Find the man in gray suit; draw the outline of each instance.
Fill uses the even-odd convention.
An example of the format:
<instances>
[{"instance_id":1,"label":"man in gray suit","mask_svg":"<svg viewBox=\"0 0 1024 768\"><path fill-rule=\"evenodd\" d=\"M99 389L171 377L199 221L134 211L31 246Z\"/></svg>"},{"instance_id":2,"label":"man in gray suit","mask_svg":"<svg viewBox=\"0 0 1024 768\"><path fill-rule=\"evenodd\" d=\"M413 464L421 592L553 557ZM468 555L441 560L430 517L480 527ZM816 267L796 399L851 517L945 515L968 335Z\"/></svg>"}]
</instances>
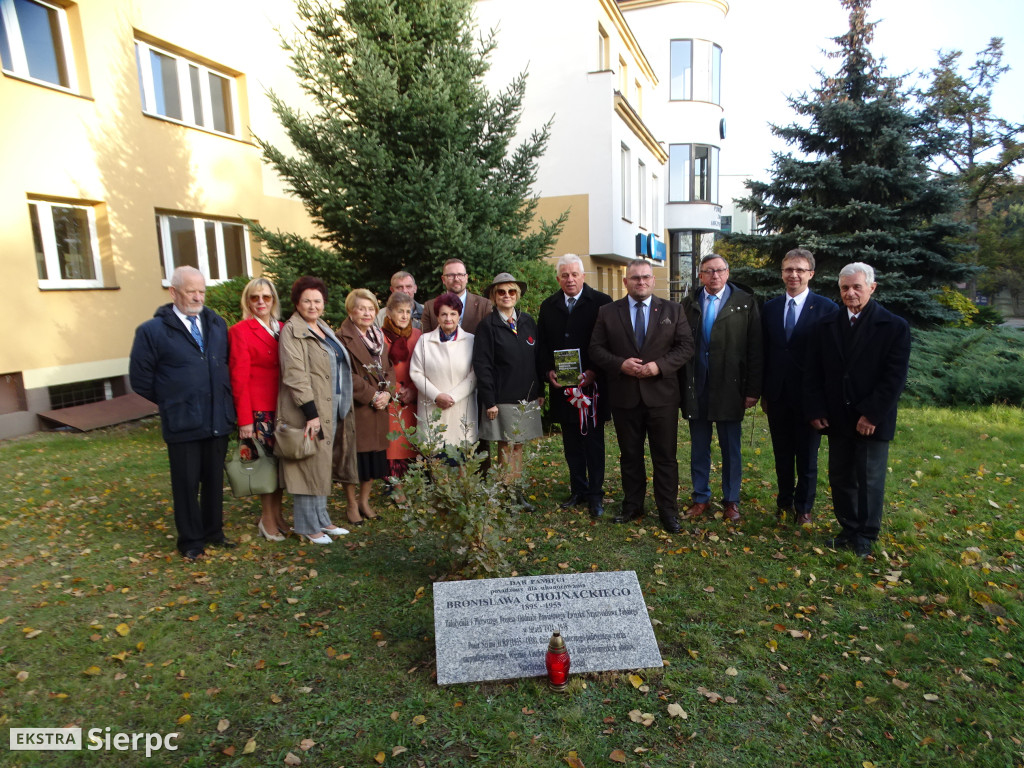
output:
<instances>
[{"instance_id":1,"label":"man in gray suit","mask_svg":"<svg viewBox=\"0 0 1024 768\"><path fill-rule=\"evenodd\" d=\"M655 281L651 265L639 258L629 264L624 281L628 296L601 307L592 335L589 352L591 360L607 373L612 414L620 449L620 470L624 496L621 510L614 522L625 523L643 517L646 491L645 440L649 444L653 467L655 499L662 527L669 533L679 532L677 497L678 493L677 430L680 395L678 372L693 355L693 341L687 320L679 303L653 296Z\"/></svg>"}]
</instances>

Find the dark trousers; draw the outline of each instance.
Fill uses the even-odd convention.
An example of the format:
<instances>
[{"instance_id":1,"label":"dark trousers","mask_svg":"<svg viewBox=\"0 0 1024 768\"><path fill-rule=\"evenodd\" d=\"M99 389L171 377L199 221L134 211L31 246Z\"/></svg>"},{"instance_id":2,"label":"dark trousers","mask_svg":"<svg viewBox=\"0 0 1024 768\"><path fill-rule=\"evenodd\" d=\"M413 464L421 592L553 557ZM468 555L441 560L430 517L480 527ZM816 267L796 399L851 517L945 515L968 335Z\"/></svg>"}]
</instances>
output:
<instances>
[{"instance_id":1,"label":"dark trousers","mask_svg":"<svg viewBox=\"0 0 1024 768\"><path fill-rule=\"evenodd\" d=\"M678 484L677 437L678 406L647 407L642 405L635 408L613 408L613 418L620 450L620 471L623 490L622 512L629 513L643 510L647 484L645 464L645 438L649 445L653 468L654 492L656 505L660 515L677 515Z\"/></svg>"},{"instance_id":2,"label":"dark trousers","mask_svg":"<svg viewBox=\"0 0 1024 768\"><path fill-rule=\"evenodd\" d=\"M739 503L742 478L742 421L719 421L713 422L706 419L690 419L689 426L691 441L690 466L693 502L706 503L710 501L711 444L713 427L717 432L722 458L722 484L723 502L732 502Z\"/></svg>"},{"instance_id":3,"label":"dark trousers","mask_svg":"<svg viewBox=\"0 0 1024 768\"><path fill-rule=\"evenodd\" d=\"M560 421L564 454L569 471L570 485L570 493L592 501L601 501L603 497L603 488L605 469L604 422L599 422L596 426L592 423L587 424L587 434L581 434L578 418L572 421Z\"/></svg>"},{"instance_id":4,"label":"dark trousers","mask_svg":"<svg viewBox=\"0 0 1024 768\"><path fill-rule=\"evenodd\" d=\"M821 434L811 426L799 409L795 409L787 403L780 401L768 403L767 415L773 449L778 492L777 506L784 509L795 508L797 513L808 513L812 510L815 500L818 468L818 456Z\"/></svg>"},{"instance_id":5,"label":"dark trousers","mask_svg":"<svg viewBox=\"0 0 1024 768\"><path fill-rule=\"evenodd\" d=\"M864 438L858 435L847 435L829 434L829 478L836 517L845 534L851 537L856 536L872 541L877 539L882 518L889 442Z\"/></svg>"},{"instance_id":6,"label":"dark trousers","mask_svg":"<svg viewBox=\"0 0 1024 768\"><path fill-rule=\"evenodd\" d=\"M175 521L178 534L177 547L183 553L223 539L223 502L224 468L228 439L227 435L200 440L172 443L167 443Z\"/></svg>"}]
</instances>

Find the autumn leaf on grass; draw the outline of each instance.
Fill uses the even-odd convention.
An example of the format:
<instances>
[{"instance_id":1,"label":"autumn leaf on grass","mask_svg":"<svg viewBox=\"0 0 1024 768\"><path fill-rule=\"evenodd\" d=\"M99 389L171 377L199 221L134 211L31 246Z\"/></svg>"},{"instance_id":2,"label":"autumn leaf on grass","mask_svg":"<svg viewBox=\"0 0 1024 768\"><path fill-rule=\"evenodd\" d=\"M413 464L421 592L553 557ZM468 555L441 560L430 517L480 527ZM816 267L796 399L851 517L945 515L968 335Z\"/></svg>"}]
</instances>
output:
<instances>
[{"instance_id":1,"label":"autumn leaf on grass","mask_svg":"<svg viewBox=\"0 0 1024 768\"><path fill-rule=\"evenodd\" d=\"M117 634L123 637L128 635L130 631L130 627L125 623L120 623L114 628Z\"/></svg>"},{"instance_id":2,"label":"autumn leaf on grass","mask_svg":"<svg viewBox=\"0 0 1024 768\"><path fill-rule=\"evenodd\" d=\"M293 766L297 766L303 764L300 758L291 752L288 752L285 757L284 761L285 765Z\"/></svg>"},{"instance_id":3,"label":"autumn leaf on grass","mask_svg":"<svg viewBox=\"0 0 1024 768\"><path fill-rule=\"evenodd\" d=\"M619 763L626 763L626 756L624 752L619 749L614 749L609 755L609 760Z\"/></svg>"},{"instance_id":4,"label":"autumn leaf on grass","mask_svg":"<svg viewBox=\"0 0 1024 768\"><path fill-rule=\"evenodd\" d=\"M216 728L219 733L222 733L227 730L230 726L230 721L227 719L220 719L218 723Z\"/></svg>"},{"instance_id":5,"label":"autumn leaf on grass","mask_svg":"<svg viewBox=\"0 0 1024 768\"><path fill-rule=\"evenodd\" d=\"M93 665L84 670L83 669L83 674L93 676L101 674L101 669L97 666Z\"/></svg>"},{"instance_id":6,"label":"autumn leaf on grass","mask_svg":"<svg viewBox=\"0 0 1024 768\"><path fill-rule=\"evenodd\" d=\"M22 670L17 673L16 678L19 682L23 682L27 680L30 674L26 671Z\"/></svg>"},{"instance_id":7,"label":"autumn leaf on grass","mask_svg":"<svg viewBox=\"0 0 1024 768\"><path fill-rule=\"evenodd\" d=\"M307 751L311 748L317 744L313 739L307 738L300 741L299 748L304 751Z\"/></svg>"},{"instance_id":8,"label":"autumn leaf on grass","mask_svg":"<svg viewBox=\"0 0 1024 768\"><path fill-rule=\"evenodd\" d=\"M725 671L726 675L734 677L738 675L738 670L734 667L728 667Z\"/></svg>"},{"instance_id":9,"label":"autumn leaf on grass","mask_svg":"<svg viewBox=\"0 0 1024 768\"><path fill-rule=\"evenodd\" d=\"M229 757L233 757L236 751L236 747L233 745L231 745L222 750L221 749L221 753Z\"/></svg>"},{"instance_id":10,"label":"autumn leaf on grass","mask_svg":"<svg viewBox=\"0 0 1024 768\"><path fill-rule=\"evenodd\" d=\"M191 715L186 713L177 719L177 724L182 725L188 723L191 719Z\"/></svg>"},{"instance_id":11,"label":"autumn leaf on grass","mask_svg":"<svg viewBox=\"0 0 1024 768\"><path fill-rule=\"evenodd\" d=\"M243 749L243 754L251 754L255 751L256 747L256 743L255 739L249 739L246 743Z\"/></svg>"},{"instance_id":12,"label":"autumn leaf on grass","mask_svg":"<svg viewBox=\"0 0 1024 768\"><path fill-rule=\"evenodd\" d=\"M631 674L627 677L634 688L640 688L641 685L643 685L643 679L639 675Z\"/></svg>"},{"instance_id":13,"label":"autumn leaf on grass","mask_svg":"<svg viewBox=\"0 0 1024 768\"><path fill-rule=\"evenodd\" d=\"M427 719L424 715L415 715L412 721L414 725L421 725L425 723Z\"/></svg>"},{"instance_id":14,"label":"autumn leaf on grass","mask_svg":"<svg viewBox=\"0 0 1024 768\"><path fill-rule=\"evenodd\" d=\"M670 717L678 717L682 719L688 719L688 713L677 703L668 704L667 711Z\"/></svg>"},{"instance_id":15,"label":"autumn leaf on grass","mask_svg":"<svg viewBox=\"0 0 1024 768\"><path fill-rule=\"evenodd\" d=\"M629 717L632 722L640 723L647 727L653 724L654 720L654 715L650 713L644 713L639 710L635 709L629 712Z\"/></svg>"},{"instance_id":16,"label":"autumn leaf on grass","mask_svg":"<svg viewBox=\"0 0 1024 768\"><path fill-rule=\"evenodd\" d=\"M579 757L577 751L570 751L564 759L567 764L572 768L585 768L585 765Z\"/></svg>"},{"instance_id":17,"label":"autumn leaf on grass","mask_svg":"<svg viewBox=\"0 0 1024 768\"><path fill-rule=\"evenodd\" d=\"M703 686L699 686L697 691L708 699L710 703L716 703L723 698L719 693L710 690Z\"/></svg>"},{"instance_id":18,"label":"autumn leaf on grass","mask_svg":"<svg viewBox=\"0 0 1024 768\"><path fill-rule=\"evenodd\" d=\"M1014 537L1016 540L1024 542L1024 529L1019 529L1015 532Z\"/></svg>"},{"instance_id":19,"label":"autumn leaf on grass","mask_svg":"<svg viewBox=\"0 0 1024 768\"><path fill-rule=\"evenodd\" d=\"M399 745L393 746L392 753L393 757L408 751L406 747Z\"/></svg>"}]
</instances>

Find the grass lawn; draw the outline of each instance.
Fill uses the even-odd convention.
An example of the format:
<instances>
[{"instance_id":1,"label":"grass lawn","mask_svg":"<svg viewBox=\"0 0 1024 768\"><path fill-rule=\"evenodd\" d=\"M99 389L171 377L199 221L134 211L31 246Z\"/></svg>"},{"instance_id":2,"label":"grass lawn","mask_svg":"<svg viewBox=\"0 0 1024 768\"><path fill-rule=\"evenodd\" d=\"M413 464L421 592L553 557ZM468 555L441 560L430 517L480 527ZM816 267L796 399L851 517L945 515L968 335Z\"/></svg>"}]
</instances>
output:
<instances>
[{"instance_id":1,"label":"grass lawn","mask_svg":"<svg viewBox=\"0 0 1024 768\"><path fill-rule=\"evenodd\" d=\"M7 728L76 726L107 732L178 733L175 752L6 752L5 766L280 766L467 766L864 766L1024 766L1024 414L1018 409L952 410L907 408L891 451L886 518L874 561L823 548L832 510L823 471L814 532L775 527L771 452L763 413L745 425L744 521L733 529L716 519L667 537L650 514L641 525L615 526L608 517L594 524L583 510L557 510L568 489L559 438L546 438L527 450L536 514L522 517L510 548L515 575L630 569L639 577L666 666L642 672L639 688L626 671L573 677L568 695L550 694L540 679L439 687L434 680L432 581L447 575L447 563L435 539L409 536L394 511L381 499L382 516L328 547L263 541L256 532L257 501L227 499L226 531L241 544L189 565L176 555L165 449L154 421L88 434L43 434L0 444L0 663L0 717ZM620 492L613 432L608 427L609 499ZM681 424L680 452L685 504L688 485L686 428ZM344 522L343 492L331 499L335 522Z\"/></svg>"}]
</instances>

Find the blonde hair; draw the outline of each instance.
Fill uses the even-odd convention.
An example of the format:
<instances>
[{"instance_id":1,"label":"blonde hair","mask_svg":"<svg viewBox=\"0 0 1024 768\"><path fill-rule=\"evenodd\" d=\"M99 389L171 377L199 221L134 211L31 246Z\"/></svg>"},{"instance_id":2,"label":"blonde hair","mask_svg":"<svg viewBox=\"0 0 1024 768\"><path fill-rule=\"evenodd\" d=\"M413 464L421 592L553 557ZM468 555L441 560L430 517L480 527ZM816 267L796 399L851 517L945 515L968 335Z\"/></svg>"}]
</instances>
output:
<instances>
[{"instance_id":1,"label":"blonde hair","mask_svg":"<svg viewBox=\"0 0 1024 768\"><path fill-rule=\"evenodd\" d=\"M243 319L252 319L254 315L249 305L249 299L251 294L256 290L263 287L268 288L272 296L271 313L272 319L280 320L280 303L277 291L273 282L264 277L256 277L249 281L243 289L240 299L241 310Z\"/></svg>"},{"instance_id":2,"label":"blonde hair","mask_svg":"<svg viewBox=\"0 0 1024 768\"><path fill-rule=\"evenodd\" d=\"M346 314L352 314L356 300L367 300L371 302L374 308L374 312L379 311L380 307L375 295L367 289L362 288L358 288L353 290L346 296L345 303Z\"/></svg>"}]
</instances>

